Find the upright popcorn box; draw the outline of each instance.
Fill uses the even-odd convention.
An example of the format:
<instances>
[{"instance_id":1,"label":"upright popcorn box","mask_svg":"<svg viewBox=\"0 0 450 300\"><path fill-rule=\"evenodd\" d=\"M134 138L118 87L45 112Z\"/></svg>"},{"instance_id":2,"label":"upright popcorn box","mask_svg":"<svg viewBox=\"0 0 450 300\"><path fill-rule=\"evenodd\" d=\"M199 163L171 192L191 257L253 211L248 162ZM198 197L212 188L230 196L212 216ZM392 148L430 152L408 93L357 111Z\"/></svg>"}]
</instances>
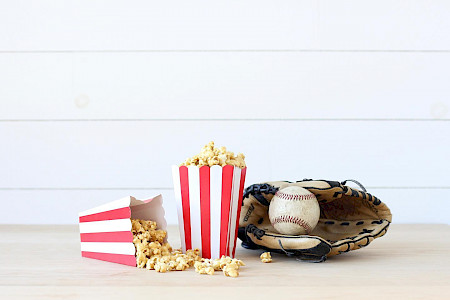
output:
<instances>
[{"instance_id":1,"label":"upright popcorn box","mask_svg":"<svg viewBox=\"0 0 450 300\"><path fill-rule=\"evenodd\" d=\"M136 267L135 247L133 243L133 239L131 219L139 219L156 221L159 229L166 230L167 224L164 216L165 212L162 205L163 201L161 195L145 200L138 200L133 197L129 196L79 213L79 221L81 245L81 255L84 257L128 265Z\"/></svg>"},{"instance_id":2,"label":"upright popcorn box","mask_svg":"<svg viewBox=\"0 0 450 300\"><path fill-rule=\"evenodd\" d=\"M234 257L235 253L239 218L242 202L243 191L246 173L246 168L240 168L229 164L223 167L217 165L213 166L172 166L175 197L176 201L182 250L200 248L203 258L219 258L223 255Z\"/></svg>"}]
</instances>

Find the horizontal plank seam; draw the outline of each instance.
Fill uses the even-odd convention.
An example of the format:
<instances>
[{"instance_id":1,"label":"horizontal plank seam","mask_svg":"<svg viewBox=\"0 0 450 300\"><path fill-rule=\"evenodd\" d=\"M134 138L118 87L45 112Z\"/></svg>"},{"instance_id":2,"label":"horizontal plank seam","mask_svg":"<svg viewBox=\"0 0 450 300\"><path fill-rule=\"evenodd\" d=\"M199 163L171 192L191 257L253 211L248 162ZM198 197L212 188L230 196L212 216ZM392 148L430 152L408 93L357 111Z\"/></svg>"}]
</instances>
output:
<instances>
[{"instance_id":1,"label":"horizontal plank seam","mask_svg":"<svg viewBox=\"0 0 450 300\"><path fill-rule=\"evenodd\" d=\"M436 118L339 118L287 118L269 118L241 119L237 118L233 119L219 118L211 119L213 118L183 119L166 119L162 118L154 119L142 119L138 118L136 119L0 119L0 122L12 122L10 123L19 122L158 122L162 121L173 122L191 122L204 121L211 122L234 121L257 122L272 122L276 121L293 122L307 122L311 121L315 122L330 121L341 121L345 122L352 121L362 122L371 121L385 121L408 122L414 121L423 122L448 122L450 119Z\"/></svg>"},{"instance_id":2,"label":"horizontal plank seam","mask_svg":"<svg viewBox=\"0 0 450 300\"><path fill-rule=\"evenodd\" d=\"M16 187L0 187L0 191L34 191L39 190L46 191L69 190L173 190L173 187L151 187L147 188L143 187L119 187L115 188L101 187L21 187L14 188ZM450 189L450 186L366 186L366 189L412 189L416 190L421 189Z\"/></svg>"},{"instance_id":3,"label":"horizontal plank seam","mask_svg":"<svg viewBox=\"0 0 450 300\"><path fill-rule=\"evenodd\" d=\"M100 50L89 50L85 49L79 50L71 50L0 50L0 54L41 53L120 53L205 53L252 53L256 52L267 53L339 53L450 53L450 49L419 49L415 50L409 49L390 49L392 50L384 49L337 49L171 49L148 49L134 50L130 49L114 50L110 49Z\"/></svg>"}]
</instances>

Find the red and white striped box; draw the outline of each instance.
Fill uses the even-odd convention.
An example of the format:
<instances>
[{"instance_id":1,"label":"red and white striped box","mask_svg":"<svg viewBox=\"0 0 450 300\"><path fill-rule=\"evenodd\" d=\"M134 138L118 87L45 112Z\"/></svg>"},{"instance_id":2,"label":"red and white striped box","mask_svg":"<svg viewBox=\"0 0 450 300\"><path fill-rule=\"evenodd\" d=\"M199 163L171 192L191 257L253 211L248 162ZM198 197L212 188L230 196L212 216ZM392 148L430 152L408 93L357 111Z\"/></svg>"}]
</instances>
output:
<instances>
[{"instance_id":1,"label":"red and white striped box","mask_svg":"<svg viewBox=\"0 0 450 300\"><path fill-rule=\"evenodd\" d=\"M133 241L131 218L156 221L159 229L166 230L167 224L164 216L165 212L162 205L163 201L162 196L160 195L146 200L138 200L133 197L129 196L79 213L79 221L81 245L81 253L83 257L91 258L133 266L136 266L135 249Z\"/></svg>"},{"instance_id":2,"label":"red and white striped box","mask_svg":"<svg viewBox=\"0 0 450 300\"><path fill-rule=\"evenodd\" d=\"M224 255L234 257L236 245L237 232L246 172L246 169L228 165L223 167L219 166L179 166L172 166L175 197L177 205L178 220L182 250L200 248L203 258L218 258Z\"/></svg>"}]
</instances>

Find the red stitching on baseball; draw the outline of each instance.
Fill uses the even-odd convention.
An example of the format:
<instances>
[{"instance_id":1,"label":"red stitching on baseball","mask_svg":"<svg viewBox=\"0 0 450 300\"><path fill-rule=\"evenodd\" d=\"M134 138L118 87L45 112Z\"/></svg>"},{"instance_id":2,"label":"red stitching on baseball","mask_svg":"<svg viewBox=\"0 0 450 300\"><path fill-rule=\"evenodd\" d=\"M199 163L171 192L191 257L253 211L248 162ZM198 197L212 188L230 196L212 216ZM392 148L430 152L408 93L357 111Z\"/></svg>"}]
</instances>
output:
<instances>
[{"instance_id":1,"label":"red stitching on baseball","mask_svg":"<svg viewBox=\"0 0 450 300\"><path fill-rule=\"evenodd\" d=\"M298 225L304 228L308 234L312 231L312 229L310 225L306 223L303 219L300 218L287 215L284 215L273 218L271 221L272 225L274 225L280 223L293 223Z\"/></svg>"},{"instance_id":2,"label":"red stitching on baseball","mask_svg":"<svg viewBox=\"0 0 450 300\"><path fill-rule=\"evenodd\" d=\"M311 193L306 195L302 195L296 194L295 195L283 193L284 192L277 191L275 195L276 196L285 200L294 200L292 201L308 200L315 199L315 195Z\"/></svg>"}]
</instances>

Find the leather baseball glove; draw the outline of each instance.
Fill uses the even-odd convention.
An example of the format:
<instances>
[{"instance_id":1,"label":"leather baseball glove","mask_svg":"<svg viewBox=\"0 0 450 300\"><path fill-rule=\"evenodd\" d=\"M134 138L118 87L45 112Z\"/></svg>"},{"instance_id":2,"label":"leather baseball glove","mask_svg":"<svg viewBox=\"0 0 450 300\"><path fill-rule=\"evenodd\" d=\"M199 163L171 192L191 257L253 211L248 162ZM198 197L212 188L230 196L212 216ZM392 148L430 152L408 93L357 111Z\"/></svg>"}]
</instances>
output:
<instances>
[{"instance_id":1,"label":"leather baseball glove","mask_svg":"<svg viewBox=\"0 0 450 300\"><path fill-rule=\"evenodd\" d=\"M392 219L390 209L376 197L366 192L365 188L356 181L348 180L341 183L334 181L304 179L306 180L295 182L270 182L252 185L246 188L244 192L238 235L243 247L250 249L261 249L293 256L300 260L307 260L315 262L325 261L327 257L358 249L366 246L376 238L383 236L387 231ZM270 201L278 190L291 185L301 186L316 195L321 210L319 222L310 235L301 235L297 236L279 234L270 223L268 213ZM349 187L345 185L347 181L353 181L360 186L361 190Z\"/></svg>"}]
</instances>

